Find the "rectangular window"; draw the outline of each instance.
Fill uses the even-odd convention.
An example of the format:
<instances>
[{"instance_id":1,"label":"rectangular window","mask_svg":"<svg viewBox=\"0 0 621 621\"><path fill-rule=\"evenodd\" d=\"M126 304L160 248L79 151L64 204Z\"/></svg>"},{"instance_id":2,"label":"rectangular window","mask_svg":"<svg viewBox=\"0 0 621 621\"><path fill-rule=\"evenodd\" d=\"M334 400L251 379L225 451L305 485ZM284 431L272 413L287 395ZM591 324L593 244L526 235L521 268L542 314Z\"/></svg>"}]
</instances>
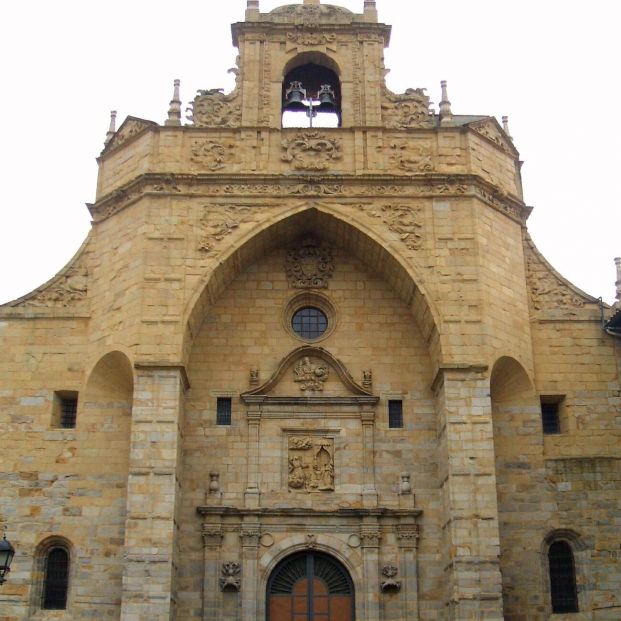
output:
<instances>
[{"instance_id":1,"label":"rectangular window","mask_svg":"<svg viewBox=\"0 0 621 621\"><path fill-rule=\"evenodd\" d=\"M77 391L68 391L64 390L54 392L53 417L53 426L58 428L71 429L76 427L78 396Z\"/></svg>"},{"instance_id":2,"label":"rectangular window","mask_svg":"<svg viewBox=\"0 0 621 621\"><path fill-rule=\"evenodd\" d=\"M232 399L229 397L217 397L217 402L216 425L231 425Z\"/></svg>"},{"instance_id":3,"label":"rectangular window","mask_svg":"<svg viewBox=\"0 0 621 621\"><path fill-rule=\"evenodd\" d=\"M388 400L388 410L389 428L403 428L403 404L402 400Z\"/></svg>"},{"instance_id":4,"label":"rectangular window","mask_svg":"<svg viewBox=\"0 0 621 621\"><path fill-rule=\"evenodd\" d=\"M544 434L561 434L561 411L562 397L558 396L541 396L541 405L542 427Z\"/></svg>"}]
</instances>

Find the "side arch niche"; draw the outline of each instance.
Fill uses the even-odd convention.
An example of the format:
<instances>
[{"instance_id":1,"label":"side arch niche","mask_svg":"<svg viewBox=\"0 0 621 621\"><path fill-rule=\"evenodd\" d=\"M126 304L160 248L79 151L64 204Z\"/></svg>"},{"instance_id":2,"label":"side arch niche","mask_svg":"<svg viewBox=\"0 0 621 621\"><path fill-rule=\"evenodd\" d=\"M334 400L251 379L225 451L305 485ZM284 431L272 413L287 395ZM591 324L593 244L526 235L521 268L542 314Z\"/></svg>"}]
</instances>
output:
<instances>
[{"instance_id":1,"label":"side arch niche","mask_svg":"<svg viewBox=\"0 0 621 621\"><path fill-rule=\"evenodd\" d=\"M305 612L308 618L320 618L326 621L355 621L355 596L353 582L346 568L332 556L316 550L307 550L290 555L281 561L273 570L268 581L266 597L266 621L295 621Z\"/></svg>"}]
</instances>

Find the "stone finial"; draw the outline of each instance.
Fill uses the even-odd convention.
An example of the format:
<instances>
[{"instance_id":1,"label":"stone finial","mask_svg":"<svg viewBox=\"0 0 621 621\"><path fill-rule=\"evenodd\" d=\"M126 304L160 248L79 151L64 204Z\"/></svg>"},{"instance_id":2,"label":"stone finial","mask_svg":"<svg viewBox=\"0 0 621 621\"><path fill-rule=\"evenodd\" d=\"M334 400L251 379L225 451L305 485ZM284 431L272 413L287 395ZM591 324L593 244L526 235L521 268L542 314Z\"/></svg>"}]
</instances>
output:
<instances>
[{"instance_id":1,"label":"stone finial","mask_svg":"<svg viewBox=\"0 0 621 621\"><path fill-rule=\"evenodd\" d=\"M441 126L449 126L453 125L453 115L451 109L451 103L448 97L447 84L446 80L441 81L442 97L440 103L439 113L440 117L440 122Z\"/></svg>"},{"instance_id":2,"label":"stone finial","mask_svg":"<svg viewBox=\"0 0 621 621\"><path fill-rule=\"evenodd\" d=\"M180 80L175 78L174 83L173 99L170 102L168 113L168 118L165 122L166 126L181 126L181 113L180 88Z\"/></svg>"},{"instance_id":3,"label":"stone finial","mask_svg":"<svg viewBox=\"0 0 621 621\"><path fill-rule=\"evenodd\" d=\"M220 491L219 474L218 472L213 471L209 473L210 480L209 487L209 493L216 493Z\"/></svg>"},{"instance_id":4,"label":"stone finial","mask_svg":"<svg viewBox=\"0 0 621 621\"><path fill-rule=\"evenodd\" d=\"M118 111L114 110L110 112L110 119L109 128L106 134L106 137L103 145L107 146L112 139L116 131L116 120L117 112Z\"/></svg>"},{"instance_id":5,"label":"stone finial","mask_svg":"<svg viewBox=\"0 0 621 621\"><path fill-rule=\"evenodd\" d=\"M400 475L401 482L400 483L400 494L411 494L412 490L410 479L411 475L407 472L402 472Z\"/></svg>"},{"instance_id":6,"label":"stone finial","mask_svg":"<svg viewBox=\"0 0 621 621\"><path fill-rule=\"evenodd\" d=\"M364 8L363 13L368 20L372 21L377 21L377 9L375 0L364 0Z\"/></svg>"},{"instance_id":7,"label":"stone finial","mask_svg":"<svg viewBox=\"0 0 621 621\"><path fill-rule=\"evenodd\" d=\"M616 297L617 301L621 302L621 256L614 259L616 266L617 273L616 290Z\"/></svg>"},{"instance_id":8,"label":"stone finial","mask_svg":"<svg viewBox=\"0 0 621 621\"><path fill-rule=\"evenodd\" d=\"M507 116L502 116L502 121L503 129L508 137L508 138L512 140L512 137L509 128L509 117Z\"/></svg>"}]
</instances>

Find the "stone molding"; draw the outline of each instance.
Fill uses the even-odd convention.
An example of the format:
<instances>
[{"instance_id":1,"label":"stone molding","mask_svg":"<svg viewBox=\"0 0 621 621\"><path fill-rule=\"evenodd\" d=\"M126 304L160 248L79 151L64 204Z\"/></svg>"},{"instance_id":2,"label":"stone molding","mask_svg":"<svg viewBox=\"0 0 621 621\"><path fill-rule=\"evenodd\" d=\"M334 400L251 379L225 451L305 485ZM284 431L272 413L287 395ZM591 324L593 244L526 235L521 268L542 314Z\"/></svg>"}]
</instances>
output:
<instances>
[{"instance_id":1,"label":"stone molding","mask_svg":"<svg viewBox=\"0 0 621 621\"><path fill-rule=\"evenodd\" d=\"M347 174L337 175L287 176L285 181L280 175L229 175L217 172L212 174L204 173L191 174L145 173L88 206L94 222L101 222L146 197L162 197L174 195L186 198L225 197L250 197L254 200L271 198L281 200L285 197L359 198L370 197L393 197L401 199L418 198L455 198L473 197L481 200L515 221L524 224L532 210L517 198L507 194L477 175L429 173L418 176L406 175L359 175Z\"/></svg>"}]
</instances>

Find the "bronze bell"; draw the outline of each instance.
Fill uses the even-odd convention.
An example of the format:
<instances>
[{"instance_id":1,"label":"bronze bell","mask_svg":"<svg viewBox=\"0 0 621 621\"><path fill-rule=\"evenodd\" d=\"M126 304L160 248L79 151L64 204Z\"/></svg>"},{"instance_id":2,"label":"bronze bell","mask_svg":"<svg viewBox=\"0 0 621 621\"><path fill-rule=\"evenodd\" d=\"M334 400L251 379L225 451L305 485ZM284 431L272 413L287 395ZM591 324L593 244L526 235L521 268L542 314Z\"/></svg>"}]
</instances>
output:
<instances>
[{"instance_id":1,"label":"bronze bell","mask_svg":"<svg viewBox=\"0 0 621 621\"><path fill-rule=\"evenodd\" d=\"M334 91L331 85L327 84L322 84L317 96L319 103L318 112L327 113L337 113L336 98Z\"/></svg>"},{"instance_id":2,"label":"bronze bell","mask_svg":"<svg viewBox=\"0 0 621 621\"><path fill-rule=\"evenodd\" d=\"M290 83L289 87L285 92L285 99L283 107L283 111L290 111L295 112L302 111L306 111L306 107L303 102L307 99L306 90L302 87L302 83L298 81L294 81Z\"/></svg>"}]
</instances>

